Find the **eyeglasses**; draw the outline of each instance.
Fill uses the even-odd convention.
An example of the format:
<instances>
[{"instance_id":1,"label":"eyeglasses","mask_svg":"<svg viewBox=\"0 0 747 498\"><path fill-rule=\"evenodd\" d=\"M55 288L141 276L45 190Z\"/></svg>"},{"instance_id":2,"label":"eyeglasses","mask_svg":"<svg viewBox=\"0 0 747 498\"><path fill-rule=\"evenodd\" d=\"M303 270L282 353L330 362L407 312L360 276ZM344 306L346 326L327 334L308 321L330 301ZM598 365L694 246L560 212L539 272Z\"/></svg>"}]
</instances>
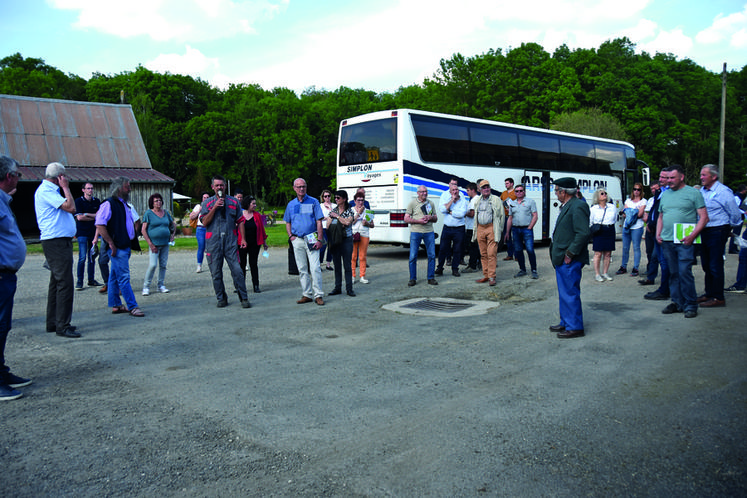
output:
<instances>
[{"instance_id":1,"label":"eyeglasses","mask_svg":"<svg viewBox=\"0 0 747 498\"><path fill-rule=\"evenodd\" d=\"M294 184L294 188L302 189L306 189L308 187L305 185L295 186Z\"/></svg>"},{"instance_id":2,"label":"eyeglasses","mask_svg":"<svg viewBox=\"0 0 747 498\"><path fill-rule=\"evenodd\" d=\"M330 194L324 194L323 196L324 198L328 198L331 197Z\"/></svg>"},{"instance_id":3,"label":"eyeglasses","mask_svg":"<svg viewBox=\"0 0 747 498\"><path fill-rule=\"evenodd\" d=\"M365 199L361 198L358 198L354 200L357 202L364 202Z\"/></svg>"},{"instance_id":4,"label":"eyeglasses","mask_svg":"<svg viewBox=\"0 0 747 498\"><path fill-rule=\"evenodd\" d=\"M489 189L491 188L490 185L485 185L480 188L482 189Z\"/></svg>"},{"instance_id":5,"label":"eyeglasses","mask_svg":"<svg viewBox=\"0 0 747 498\"><path fill-rule=\"evenodd\" d=\"M22 177L22 173L18 171L9 173L11 175L17 178L21 178Z\"/></svg>"},{"instance_id":6,"label":"eyeglasses","mask_svg":"<svg viewBox=\"0 0 747 498\"><path fill-rule=\"evenodd\" d=\"M522 189L515 189L515 192L524 192L524 190Z\"/></svg>"},{"instance_id":7,"label":"eyeglasses","mask_svg":"<svg viewBox=\"0 0 747 498\"><path fill-rule=\"evenodd\" d=\"M641 191L641 189L639 188L634 188L631 190L636 191Z\"/></svg>"}]
</instances>

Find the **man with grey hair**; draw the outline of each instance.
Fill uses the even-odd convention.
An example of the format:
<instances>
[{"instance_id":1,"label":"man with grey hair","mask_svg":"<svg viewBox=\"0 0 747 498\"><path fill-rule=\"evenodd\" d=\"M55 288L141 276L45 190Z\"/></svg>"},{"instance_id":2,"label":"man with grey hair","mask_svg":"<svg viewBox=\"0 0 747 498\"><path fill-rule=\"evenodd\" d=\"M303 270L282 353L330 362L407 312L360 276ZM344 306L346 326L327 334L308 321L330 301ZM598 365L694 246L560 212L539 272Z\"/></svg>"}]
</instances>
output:
<instances>
[{"instance_id":1,"label":"man with grey hair","mask_svg":"<svg viewBox=\"0 0 747 498\"><path fill-rule=\"evenodd\" d=\"M50 277L47 300L46 321L46 332L55 332L58 336L76 338L81 336L71 324L74 288L73 271L72 240L76 233L76 226L74 217L75 209L75 202L69 187L69 182L65 174L65 167L57 161L46 166L45 178L37 189L34 196L36 217L40 232L40 239L50 272Z\"/></svg>"},{"instance_id":2,"label":"man with grey hair","mask_svg":"<svg viewBox=\"0 0 747 498\"><path fill-rule=\"evenodd\" d=\"M700 174L701 187L700 192L704 200L708 216L708 221L701 233L701 243L700 247L702 268L705 274L705 293L697 299L700 307L720 307L725 306L724 286L724 252L726 244L732 231L732 226L741 226L742 214L735 202L732 190L718 181L719 175L718 167L711 163L702 167Z\"/></svg>"},{"instance_id":3,"label":"man with grey hair","mask_svg":"<svg viewBox=\"0 0 747 498\"><path fill-rule=\"evenodd\" d=\"M581 337L585 335L584 329L580 288L583 266L589 263L588 243L590 234L589 227L590 210L586 202L576 197L577 185L576 180L569 176L554 181L556 195L562 206L554 228L550 250L551 261L555 269L559 298L559 306L560 324L550 326L550 330L557 333L557 337L563 339Z\"/></svg>"},{"instance_id":4,"label":"man with grey hair","mask_svg":"<svg viewBox=\"0 0 747 498\"><path fill-rule=\"evenodd\" d=\"M5 156L0 156L0 401L16 399L21 397L22 393L15 388L31 385L32 380L13 375L5 362L4 352L7 338L12 322L12 312L14 296L17 286L17 278L16 274L23 264L26 256L26 245L22 237L10 206L12 196L16 191L18 180L22 175L18 170L18 163L12 158Z\"/></svg>"},{"instance_id":5,"label":"man with grey hair","mask_svg":"<svg viewBox=\"0 0 747 498\"><path fill-rule=\"evenodd\" d=\"M112 183L110 189L111 197L102 203L96 215L95 223L97 228L97 233L108 246L111 252L110 260L111 266L107 288L108 298L108 305L112 310L112 314L128 313L134 317L141 317L145 316L138 306L130 281L130 274L129 263L132 241L136 239L136 232L135 228L136 216L128 203L131 188L129 179L125 177L118 177ZM120 292L125 301L126 307L121 303Z\"/></svg>"}]
</instances>

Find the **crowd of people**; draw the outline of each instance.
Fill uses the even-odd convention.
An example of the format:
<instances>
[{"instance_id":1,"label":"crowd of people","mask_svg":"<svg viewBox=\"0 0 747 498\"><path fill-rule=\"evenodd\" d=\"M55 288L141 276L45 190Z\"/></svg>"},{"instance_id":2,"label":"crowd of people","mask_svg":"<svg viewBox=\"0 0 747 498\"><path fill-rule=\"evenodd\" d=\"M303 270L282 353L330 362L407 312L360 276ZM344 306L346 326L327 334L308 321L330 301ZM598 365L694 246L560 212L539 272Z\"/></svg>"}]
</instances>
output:
<instances>
[{"instance_id":1,"label":"crowd of people","mask_svg":"<svg viewBox=\"0 0 747 498\"><path fill-rule=\"evenodd\" d=\"M582 268L590 262L588 245L591 241L596 282L612 281L609 271L616 238L615 224L623 218L623 256L617 275L626 274L631 244L633 248L632 277L640 274L641 242L645 233L647 265L641 285L654 285L660 273L661 286L643 298L671 301L661 312L696 317L698 307L725 307L724 292L745 292L747 281L747 232L738 240L745 216L747 187L740 185L735 194L718 180L718 168L708 164L701 169L699 190L686 185L682 166L674 165L663 169L648 201L643 195L643 184L635 183L621 213L603 187L593 193L591 208L581 196L575 178L559 178L554 181L555 194L561 205L551 240L550 257L557 277L560 323L549 327L561 339L585 336L580 291ZM107 295L110 313L144 317L131 286L129 262L131 250L140 250L138 234L147 242L149 259L141 295L148 297L157 267L156 289L167 294L166 279L169 249L175 238L176 223L159 192L151 195L142 219L129 201L130 181L122 176L112 182L108 198L102 201L93 196L93 184L84 183L81 197L74 199L62 163L50 163L34 198L41 243L50 274L46 313L46 330L70 339L82 336L71 322L74 290L83 290L83 281ZM485 178L466 186L466 196L459 190L457 178L451 178L447 189L434 204L425 185L418 186L416 197L408 204L403 220L410 226L409 287L417 285L417 260L421 243L426 247L428 284L436 286L447 265L453 276L482 271L475 283L495 286L499 247L505 244L508 254L504 260L516 260L519 269L513 278L538 278L533 229L538 220L537 204L526 196L526 186L505 178L505 191L497 196ZM300 278L301 297L296 303L324 305L322 266L326 250L326 268L334 271L334 286L328 296L341 295L344 276L346 295L355 297L354 280L367 285L367 252L374 221L362 187L349 199L346 190L324 190L319 200L308 194L306 181L299 177L292 183L296 195L288 204L283 217L294 265ZM224 262L228 267L242 308L251 308L246 285L247 268L251 273L254 293L261 293L257 261L261 249L267 250L267 236L255 198L238 191L228 196L226 179L218 174L211 179L212 197L206 191L188 218L197 226L197 273L206 256L219 309L229 305L223 277ZM16 274L25 261L26 247L9 206L21 175L16 160L0 156L0 400L16 399L31 380L14 375L5 364L4 348L11 323ZM724 255L730 235L736 240L734 250L740 252L736 283L725 288ZM691 268L699 256L705 276L705 292L698 297ZM434 224L443 217L440 250L436 255ZM80 247L74 281L72 238L76 238ZM95 280L95 260L98 255L103 284Z\"/></svg>"}]
</instances>

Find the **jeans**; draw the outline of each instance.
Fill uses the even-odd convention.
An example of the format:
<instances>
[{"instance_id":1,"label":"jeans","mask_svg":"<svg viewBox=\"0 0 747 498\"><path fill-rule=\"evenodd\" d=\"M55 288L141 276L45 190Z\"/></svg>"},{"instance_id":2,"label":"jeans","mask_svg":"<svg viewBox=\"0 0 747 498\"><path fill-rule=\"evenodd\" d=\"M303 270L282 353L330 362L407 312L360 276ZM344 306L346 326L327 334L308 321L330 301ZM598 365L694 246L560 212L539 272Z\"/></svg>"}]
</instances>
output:
<instances>
[{"instance_id":1,"label":"jeans","mask_svg":"<svg viewBox=\"0 0 747 498\"><path fill-rule=\"evenodd\" d=\"M162 246L156 246L157 250L156 253L149 251L149 265L147 269L143 285L143 289L148 289L151 283L157 266L159 267L159 271L157 284L159 289L164 286L165 276L167 266L169 251L169 245L167 244Z\"/></svg>"},{"instance_id":2,"label":"jeans","mask_svg":"<svg viewBox=\"0 0 747 498\"><path fill-rule=\"evenodd\" d=\"M94 282L95 278L95 268L94 259L91 254L92 242L92 238L86 237L77 237L79 249L77 268L77 276L76 287L82 287L84 279L86 266L87 266L88 274L88 282ZM86 260L89 263L86 265Z\"/></svg>"},{"instance_id":3,"label":"jeans","mask_svg":"<svg viewBox=\"0 0 747 498\"><path fill-rule=\"evenodd\" d=\"M0 384L3 384L3 377L11 370L5 365L4 353L7 337L12 325L12 312L14 296L17 286L17 278L16 274L10 273L0 273Z\"/></svg>"},{"instance_id":4,"label":"jeans","mask_svg":"<svg viewBox=\"0 0 747 498\"><path fill-rule=\"evenodd\" d=\"M429 232L425 233L417 232L410 232L409 274L410 280L417 280L417 259L421 240L425 245L427 256L427 279L431 280L435 278L436 255L435 252L435 232Z\"/></svg>"},{"instance_id":5,"label":"jeans","mask_svg":"<svg viewBox=\"0 0 747 498\"><path fill-rule=\"evenodd\" d=\"M101 273L102 278L105 285L108 283L109 277L109 264L111 257L111 251L108 245L103 240L100 242L99 265L99 269Z\"/></svg>"},{"instance_id":6,"label":"jeans","mask_svg":"<svg viewBox=\"0 0 747 498\"><path fill-rule=\"evenodd\" d=\"M742 248L739 252L739 261L737 273L736 282L734 285L737 289L745 290L747 287L747 248Z\"/></svg>"},{"instance_id":7,"label":"jeans","mask_svg":"<svg viewBox=\"0 0 747 498\"><path fill-rule=\"evenodd\" d=\"M327 228L323 228L323 232L325 243L320 250L320 263L325 260L325 253L326 255L326 263L329 264L332 260L332 255L331 248L327 247L329 246L328 241Z\"/></svg>"},{"instance_id":8,"label":"jeans","mask_svg":"<svg viewBox=\"0 0 747 498\"><path fill-rule=\"evenodd\" d=\"M654 257L661 268L661 278L660 285L656 292L666 296L670 295L669 279L670 277L669 265L663 251L663 246L656 241L654 251ZM648 273L648 279L655 280L657 267L655 265Z\"/></svg>"},{"instance_id":9,"label":"jeans","mask_svg":"<svg viewBox=\"0 0 747 498\"><path fill-rule=\"evenodd\" d=\"M53 330L62 331L69 326L72 318L74 285L73 271L72 242L71 238L64 237L40 241L50 270L50 277L47 300L46 321L47 330Z\"/></svg>"},{"instance_id":10,"label":"jeans","mask_svg":"<svg viewBox=\"0 0 747 498\"><path fill-rule=\"evenodd\" d=\"M204 256L205 248L206 228L203 226L198 226L196 230L196 236L198 245L197 256L197 264L202 266Z\"/></svg>"},{"instance_id":11,"label":"jeans","mask_svg":"<svg viewBox=\"0 0 747 498\"><path fill-rule=\"evenodd\" d=\"M352 263L353 244L352 237L345 237L341 243L333 247L330 247L330 252L333 258L335 282L334 291L341 290L343 274L344 273L346 287L346 291L353 291L353 275L351 263Z\"/></svg>"},{"instance_id":12,"label":"jeans","mask_svg":"<svg viewBox=\"0 0 747 498\"><path fill-rule=\"evenodd\" d=\"M719 227L706 227L701 233L701 265L705 274L705 296L722 300L724 300L724 261L723 257L726 244L732 229L729 225L724 225Z\"/></svg>"},{"instance_id":13,"label":"jeans","mask_svg":"<svg viewBox=\"0 0 747 498\"><path fill-rule=\"evenodd\" d=\"M452 257L452 270L458 270L462 255L462 249L465 233L465 226L460 226L454 227L444 226L442 232L439 254L438 268L443 270L444 262L448 257Z\"/></svg>"},{"instance_id":14,"label":"jeans","mask_svg":"<svg viewBox=\"0 0 747 498\"><path fill-rule=\"evenodd\" d=\"M629 252L631 241L633 245L634 259L633 269L638 269L639 267L641 256L641 241L644 228L642 227L638 229L623 229L622 240L622 244L623 250L621 264L622 268L627 268L627 264L629 259Z\"/></svg>"},{"instance_id":15,"label":"jeans","mask_svg":"<svg viewBox=\"0 0 747 498\"><path fill-rule=\"evenodd\" d=\"M692 269L694 262L694 245L676 244L670 241L664 241L662 247L669 269L669 284L671 300L683 311L697 311L697 297Z\"/></svg>"},{"instance_id":16,"label":"jeans","mask_svg":"<svg viewBox=\"0 0 747 498\"><path fill-rule=\"evenodd\" d=\"M523 251L526 250L532 271L537 271L536 258L533 245L534 244L533 231L528 228L520 228L512 227L512 236L514 243L514 256L518 263L521 271L526 271L525 261Z\"/></svg>"},{"instance_id":17,"label":"jeans","mask_svg":"<svg viewBox=\"0 0 747 498\"><path fill-rule=\"evenodd\" d=\"M515 247L513 237L513 230L509 233L509 237L506 243L506 247L507 257L514 257ZM504 222L503 229L501 233L505 234L507 229L508 214L504 218ZM500 241L495 241L498 242Z\"/></svg>"},{"instance_id":18,"label":"jeans","mask_svg":"<svg viewBox=\"0 0 747 498\"><path fill-rule=\"evenodd\" d=\"M130 274L129 261L131 252L130 248L121 249L117 247L116 253L111 255L111 269L108 284L108 303L109 307L113 308L121 305L120 292L127 306L127 308L131 310L138 307L130 281Z\"/></svg>"},{"instance_id":19,"label":"jeans","mask_svg":"<svg viewBox=\"0 0 747 498\"><path fill-rule=\"evenodd\" d=\"M564 326L567 330L584 330L580 287L583 263L572 260L570 264L563 264L555 268L557 285L559 296L559 305L560 325Z\"/></svg>"}]
</instances>

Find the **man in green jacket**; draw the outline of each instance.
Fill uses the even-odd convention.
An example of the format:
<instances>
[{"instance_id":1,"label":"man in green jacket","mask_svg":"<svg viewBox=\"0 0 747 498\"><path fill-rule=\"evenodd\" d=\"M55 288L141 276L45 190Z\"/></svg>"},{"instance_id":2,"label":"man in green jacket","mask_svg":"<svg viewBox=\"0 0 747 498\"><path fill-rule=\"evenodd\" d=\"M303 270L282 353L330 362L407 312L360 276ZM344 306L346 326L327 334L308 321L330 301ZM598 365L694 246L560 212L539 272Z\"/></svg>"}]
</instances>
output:
<instances>
[{"instance_id":1,"label":"man in green jacket","mask_svg":"<svg viewBox=\"0 0 747 498\"><path fill-rule=\"evenodd\" d=\"M588 241L590 236L589 225L589 208L586 202L576 197L577 185L575 178L565 177L554 181L556 196L562 205L554 229L550 251L551 260L556 272L556 277L559 295L559 304L560 324L550 326L550 330L556 332L559 338L572 338L584 336L583 316L580 295L580 285L583 266L589 263Z\"/></svg>"}]
</instances>

